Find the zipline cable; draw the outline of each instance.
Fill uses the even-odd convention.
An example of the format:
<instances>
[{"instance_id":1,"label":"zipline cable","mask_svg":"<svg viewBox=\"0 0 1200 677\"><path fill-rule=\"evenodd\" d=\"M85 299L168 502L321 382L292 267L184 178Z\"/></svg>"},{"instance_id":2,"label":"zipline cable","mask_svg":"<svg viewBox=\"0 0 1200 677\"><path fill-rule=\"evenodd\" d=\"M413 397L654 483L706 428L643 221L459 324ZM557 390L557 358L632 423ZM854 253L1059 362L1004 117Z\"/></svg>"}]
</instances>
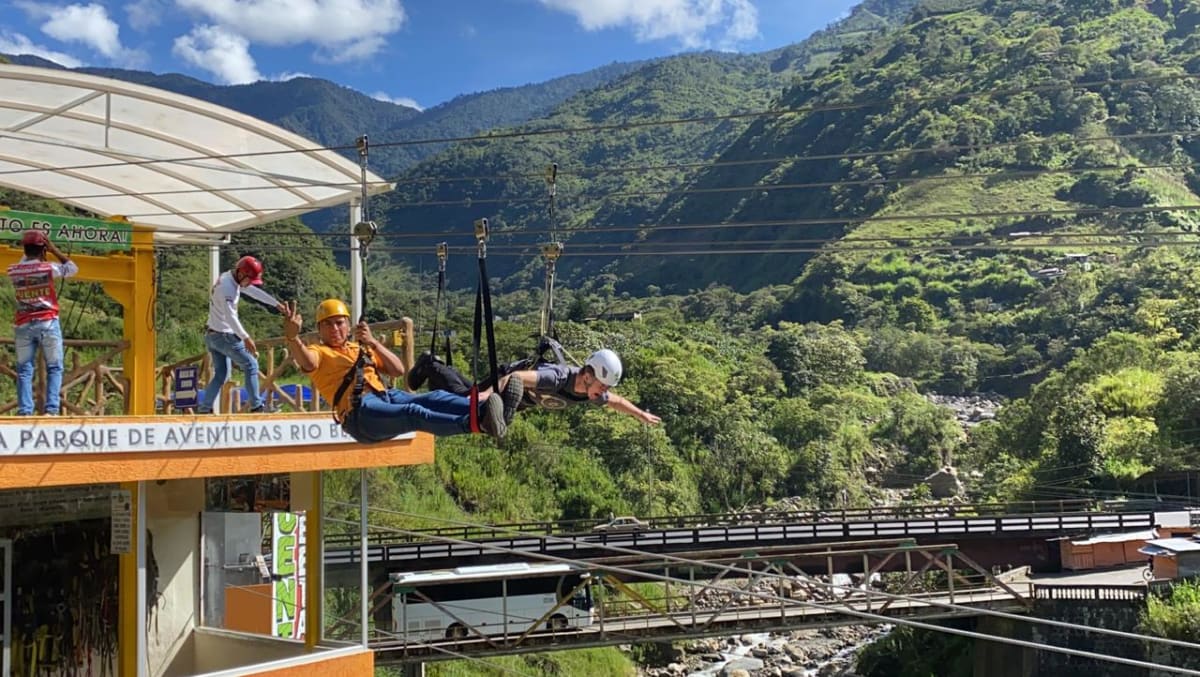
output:
<instances>
[{"instance_id":1,"label":"zipline cable","mask_svg":"<svg viewBox=\"0 0 1200 677\"><path fill-rule=\"evenodd\" d=\"M1010 88L909 97L899 97L838 104L812 105L713 115L654 120L631 121L571 127L517 130L505 132L383 142L375 145L384 148L410 147L422 145L488 141L601 132L625 131L687 124L716 123L734 120L845 111L891 104L926 105L934 102L1005 96L1065 89L1082 89L1198 79L1200 74L1180 72L1171 74L1075 82L1056 79L1042 84ZM307 148L236 153L196 154L174 158L152 158L103 163L93 163L51 168L28 168L0 171L0 175L72 170L80 170L127 166L275 156L296 153L306 154L352 150L357 146L316 146ZM42 139L21 137L22 141L33 143L48 142ZM232 168L213 165L203 167L220 171ZM13 135L0 130L0 137Z\"/></svg>"}]
</instances>

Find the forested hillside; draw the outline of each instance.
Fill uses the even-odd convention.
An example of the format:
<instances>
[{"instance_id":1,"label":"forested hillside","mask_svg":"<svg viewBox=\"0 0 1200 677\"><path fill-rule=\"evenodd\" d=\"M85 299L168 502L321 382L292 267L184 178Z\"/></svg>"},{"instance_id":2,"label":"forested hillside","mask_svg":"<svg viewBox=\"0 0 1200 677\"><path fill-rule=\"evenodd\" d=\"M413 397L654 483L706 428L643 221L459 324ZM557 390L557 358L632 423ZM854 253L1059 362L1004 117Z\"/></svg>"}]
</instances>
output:
<instances>
[{"instance_id":1,"label":"forested hillside","mask_svg":"<svg viewBox=\"0 0 1200 677\"><path fill-rule=\"evenodd\" d=\"M604 225L627 226L652 221L672 187L688 181L701 168L716 159L747 130L751 119L743 114L767 109L788 84L832 57L842 45L870 41L904 18L917 0L873 0L855 8L848 17L796 45L757 54L702 53L677 56L650 63L606 85L580 92L543 118L510 130L499 130L501 137L462 144L432 157L399 177L397 190L380 200L377 214L389 231L427 232L460 229L462 241L470 242L470 223L481 216L490 217L505 254L492 265L509 289L528 283L527 274L538 244L557 234L580 245L597 242L613 244L613 237L589 238L585 231L599 231ZM562 261L564 272L578 280L613 260L603 254L585 259L568 257ZM551 219L544 169L552 163L560 164L555 217ZM413 264L420 259L410 253L419 243L407 234L394 242L400 260ZM661 126L656 122L669 119L695 120L685 124ZM580 130L570 134L546 133L558 129ZM432 252L433 236L426 241Z\"/></svg>"}]
</instances>

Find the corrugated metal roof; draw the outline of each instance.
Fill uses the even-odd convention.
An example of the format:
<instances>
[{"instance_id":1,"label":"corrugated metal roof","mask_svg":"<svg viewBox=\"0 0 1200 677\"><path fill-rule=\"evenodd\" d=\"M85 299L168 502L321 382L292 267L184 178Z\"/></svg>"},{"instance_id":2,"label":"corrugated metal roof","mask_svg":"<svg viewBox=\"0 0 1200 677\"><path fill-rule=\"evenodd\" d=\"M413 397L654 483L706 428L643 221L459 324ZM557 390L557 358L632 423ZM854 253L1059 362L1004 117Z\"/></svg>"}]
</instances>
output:
<instances>
[{"instance_id":1,"label":"corrugated metal roof","mask_svg":"<svg viewBox=\"0 0 1200 677\"><path fill-rule=\"evenodd\" d=\"M155 229L158 239L223 234L329 206L348 203L361 192L359 164L287 130L213 104L158 89L70 71L0 64L0 185L68 203L103 217L123 216L134 223ZM369 193L387 192L392 186L368 171Z\"/></svg>"},{"instance_id":2,"label":"corrugated metal roof","mask_svg":"<svg viewBox=\"0 0 1200 677\"><path fill-rule=\"evenodd\" d=\"M1112 543L1155 539L1158 535L1154 529L1133 532L1106 534L1091 537L1084 539L1071 539L1072 545L1085 545L1103 543Z\"/></svg>"},{"instance_id":3,"label":"corrugated metal roof","mask_svg":"<svg viewBox=\"0 0 1200 677\"><path fill-rule=\"evenodd\" d=\"M1184 538L1168 538L1166 539L1156 539L1147 541L1147 546L1154 546L1168 550L1175 553L1186 552L1200 551L1200 541Z\"/></svg>"}]
</instances>

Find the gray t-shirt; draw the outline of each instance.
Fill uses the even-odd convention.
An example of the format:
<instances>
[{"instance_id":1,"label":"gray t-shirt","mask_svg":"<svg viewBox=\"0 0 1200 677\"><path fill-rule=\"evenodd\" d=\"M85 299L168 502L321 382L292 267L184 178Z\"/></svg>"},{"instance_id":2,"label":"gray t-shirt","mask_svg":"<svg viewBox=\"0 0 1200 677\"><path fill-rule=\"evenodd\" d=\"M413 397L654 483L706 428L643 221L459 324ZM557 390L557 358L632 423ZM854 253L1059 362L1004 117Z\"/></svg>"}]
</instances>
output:
<instances>
[{"instance_id":1,"label":"gray t-shirt","mask_svg":"<svg viewBox=\"0 0 1200 677\"><path fill-rule=\"evenodd\" d=\"M590 404L598 406L606 405L608 401L608 392L594 400L574 392L575 382L581 371L579 368L555 364L541 364L536 367L537 381L534 389L525 391L526 405L539 406L549 409L561 409L571 405Z\"/></svg>"}]
</instances>

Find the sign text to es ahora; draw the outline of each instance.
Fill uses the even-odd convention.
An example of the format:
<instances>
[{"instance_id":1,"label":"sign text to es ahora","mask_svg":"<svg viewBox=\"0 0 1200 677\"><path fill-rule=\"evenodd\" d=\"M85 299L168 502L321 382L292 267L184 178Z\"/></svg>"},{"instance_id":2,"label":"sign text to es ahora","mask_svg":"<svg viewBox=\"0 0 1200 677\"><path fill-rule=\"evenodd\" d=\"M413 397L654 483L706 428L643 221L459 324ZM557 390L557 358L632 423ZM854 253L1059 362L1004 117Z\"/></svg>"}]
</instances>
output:
<instances>
[{"instance_id":1,"label":"sign text to es ahora","mask_svg":"<svg viewBox=\"0 0 1200 677\"><path fill-rule=\"evenodd\" d=\"M25 419L30 422L0 423L0 455L38 455L72 453L152 452L246 448L287 447L355 442L325 416L310 419L296 418L282 421L256 420L239 421L214 418L199 418L192 422L166 421L161 423L102 421L83 423L44 423L45 419Z\"/></svg>"},{"instance_id":2,"label":"sign text to es ahora","mask_svg":"<svg viewBox=\"0 0 1200 677\"><path fill-rule=\"evenodd\" d=\"M104 251L125 251L130 249L132 226L128 223L68 216L33 213L0 208L0 240L19 241L26 230L40 230L45 232L51 241L64 248L70 245L86 245L88 249Z\"/></svg>"}]
</instances>

